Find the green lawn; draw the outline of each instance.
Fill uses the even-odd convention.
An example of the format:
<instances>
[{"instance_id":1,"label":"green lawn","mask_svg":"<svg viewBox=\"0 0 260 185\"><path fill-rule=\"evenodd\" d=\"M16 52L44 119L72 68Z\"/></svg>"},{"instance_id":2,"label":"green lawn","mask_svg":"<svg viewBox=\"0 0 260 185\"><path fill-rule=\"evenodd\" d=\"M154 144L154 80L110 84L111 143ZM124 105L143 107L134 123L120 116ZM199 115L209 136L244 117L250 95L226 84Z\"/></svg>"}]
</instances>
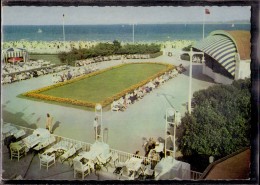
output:
<instances>
[{"instance_id":1,"label":"green lawn","mask_svg":"<svg viewBox=\"0 0 260 185\"><path fill-rule=\"evenodd\" d=\"M91 77L58 87L45 91L41 92L40 94L50 95L52 96L66 98L70 98L92 102L100 102L107 98L112 96L143 80L147 79L151 76L167 68L167 65L155 64L128 64L123 66L106 71L95 76L91 76Z\"/></svg>"},{"instance_id":2,"label":"green lawn","mask_svg":"<svg viewBox=\"0 0 260 185\"><path fill-rule=\"evenodd\" d=\"M29 56L31 60L42 60L49 61L54 64L61 64L61 63L60 59L59 59L57 54L30 54Z\"/></svg>"}]
</instances>

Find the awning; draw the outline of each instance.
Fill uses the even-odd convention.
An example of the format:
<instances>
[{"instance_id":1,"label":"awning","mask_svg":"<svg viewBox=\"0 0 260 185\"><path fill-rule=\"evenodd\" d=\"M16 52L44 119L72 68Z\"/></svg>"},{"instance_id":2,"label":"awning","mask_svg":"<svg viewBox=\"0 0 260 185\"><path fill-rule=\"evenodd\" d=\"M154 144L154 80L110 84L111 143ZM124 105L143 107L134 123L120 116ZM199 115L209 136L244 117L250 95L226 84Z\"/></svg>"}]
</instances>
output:
<instances>
[{"instance_id":1,"label":"awning","mask_svg":"<svg viewBox=\"0 0 260 185\"><path fill-rule=\"evenodd\" d=\"M22 48L10 48L2 50L2 56L3 56L5 61L7 62L9 58L23 58L24 61L27 61L28 57L28 54L26 50Z\"/></svg>"},{"instance_id":2,"label":"awning","mask_svg":"<svg viewBox=\"0 0 260 185\"><path fill-rule=\"evenodd\" d=\"M214 59L219 63L233 76L235 76L235 55L237 51L236 47L232 40L226 36L222 35L213 35L208 37L202 41L197 43L194 47L195 48L202 51L213 58Z\"/></svg>"}]
</instances>

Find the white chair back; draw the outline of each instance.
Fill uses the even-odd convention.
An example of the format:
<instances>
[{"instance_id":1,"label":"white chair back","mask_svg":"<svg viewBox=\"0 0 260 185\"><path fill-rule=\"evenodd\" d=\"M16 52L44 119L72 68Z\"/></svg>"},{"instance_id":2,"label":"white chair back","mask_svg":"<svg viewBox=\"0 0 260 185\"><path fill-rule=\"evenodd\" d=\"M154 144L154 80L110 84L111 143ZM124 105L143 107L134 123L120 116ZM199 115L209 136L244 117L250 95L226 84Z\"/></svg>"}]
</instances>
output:
<instances>
[{"instance_id":1,"label":"white chair back","mask_svg":"<svg viewBox=\"0 0 260 185\"><path fill-rule=\"evenodd\" d=\"M74 168L75 169L81 171L82 171L83 167L82 168L82 163L79 161L75 161L73 162Z\"/></svg>"}]
</instances>

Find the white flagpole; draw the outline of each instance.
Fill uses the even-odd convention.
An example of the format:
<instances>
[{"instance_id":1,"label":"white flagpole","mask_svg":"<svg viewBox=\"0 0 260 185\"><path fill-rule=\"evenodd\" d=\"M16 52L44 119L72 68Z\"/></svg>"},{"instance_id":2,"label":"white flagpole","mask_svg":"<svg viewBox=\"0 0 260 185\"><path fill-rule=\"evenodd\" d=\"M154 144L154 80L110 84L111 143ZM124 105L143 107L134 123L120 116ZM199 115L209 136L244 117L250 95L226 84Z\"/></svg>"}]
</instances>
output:
<instances>
[{"instance_id":1,"label":"white flagpole","mask_svg":"<svg viewBox=\"0 0 260 185\"><path fill-rule=\"evenodd\" d=\"M203 14L203 41L204 39L204 35L205 21L205 15L206 13L204 8L203 11L204 9Z\"/></svg>"},{"instance_id":2,"label":"white flagpole","mask_svg":"<svg viewBox=\"0 0 260 185\"><path fill-rule=\"evenodd\" d=\"M135 42L134 37L134 30L135 32L134 27L134 22L133 24L133 44Z\"/></svg>"},{"instance_id":3,"label":"white flagpole","mask_svg":"<svg viewBox=\"0 0 260 185\"><path fill-rule=\"evenodd\" d=\"M63 42L64 46L64 52L65 50L65 35L64 22L64 13L63 15L63 40L64 44Z\"/></svg>"}]
</instances>

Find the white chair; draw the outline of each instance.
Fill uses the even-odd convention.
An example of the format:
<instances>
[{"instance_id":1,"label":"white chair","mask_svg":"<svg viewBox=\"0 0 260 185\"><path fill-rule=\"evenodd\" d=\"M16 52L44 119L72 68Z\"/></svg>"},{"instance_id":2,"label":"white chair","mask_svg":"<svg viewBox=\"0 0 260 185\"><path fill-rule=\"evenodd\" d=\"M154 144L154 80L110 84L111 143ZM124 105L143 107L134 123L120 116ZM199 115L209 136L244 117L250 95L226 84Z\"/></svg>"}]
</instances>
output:
<instances>
[{"instance_id":1,"label":"white chair","mask_svg":"<svg viewBox=\"0 0 260 185\"><path fill-rule=\"evenodd\" d=\"M89 167L91 172L95 171L95 163L94 165L93 161L90 160L87 164Z\"/></svg>"},{"instance_id":2,"label":"white chair","mask_svg":"<svg viewBox=\"0 0 260 185\"><path fill-rule=\"evenodd\" d=\"M75 161L74 159L73 163L74 169L74 178L76 178L76 173L81 173L82 175L82 179L83 181L84 177L90 173L90 169L88 165L89 164L84 165L79 161Z\"/></svg>"},{"instance_id":3,"label":"white chair","mask_svg":"<svg viewBox=\"0 0 260 185\"><path fill-rule=\"evenodd\" d=\"M41 170L41 166L46 166L47 168L47 172L48 170L48 168L52 166L53 165L55 165L55 154L50 155L50 156L46 154L39 154L40 164L40 168Z\"/></svg>"},{"instance_id":4,"label":"white chair","mask_svg":"<svg viewBox=\"0 0 260 185\"><path fill-rule=\"evenodd\" d=\"M145 178L149 178L153 177L154 172L155 171L151 169L151 164L150 164L145 167L144 174Z\"/></svg>"},{"instance_id":5,"label":"white chair","mask_svg":"<svg viewBox=\"0 0 260 185\"><path fill-rule=\"evenodd\" d=\"M115 152L113 152L111 157L110 164L113 163L114 167L116 167L116 164L120 163L119 162L119 157L117 153Z\"/></svg>"},{"instance_id":6,"label":"white chair","mask_svg":"<svg viewBox=\"0 0 260 185\"><path fill-rule=\"evenodd\" d=\"M111 153L107 155L103 155L97 156L98 163L107 169L108 172L107 164L108 165L111 160Z\"/></svg>"},{"instance_id":7,"label":"white chair","mask_svg":"<svg viewBox=\"0 0 260 185\"><path fill-rule=\"evenodd\" d=\"M71 148L62 155L60 157L61 163L65 162L67 159L76 153L76 149L73 147Z\"/></svg>"},{"instance_id":8,"label":"white chair","mask_svg":"<svg viewBox=\"0 0 260 185\"><path fill-rule=\"evenodd\" d=\"M26 155L25 146L22 146L17 143L11 143L10 145L11 159L11 161L13 157L14 157L18 158L18 162L19 160L22 156Z\"/></svg>"}]
</instances>

